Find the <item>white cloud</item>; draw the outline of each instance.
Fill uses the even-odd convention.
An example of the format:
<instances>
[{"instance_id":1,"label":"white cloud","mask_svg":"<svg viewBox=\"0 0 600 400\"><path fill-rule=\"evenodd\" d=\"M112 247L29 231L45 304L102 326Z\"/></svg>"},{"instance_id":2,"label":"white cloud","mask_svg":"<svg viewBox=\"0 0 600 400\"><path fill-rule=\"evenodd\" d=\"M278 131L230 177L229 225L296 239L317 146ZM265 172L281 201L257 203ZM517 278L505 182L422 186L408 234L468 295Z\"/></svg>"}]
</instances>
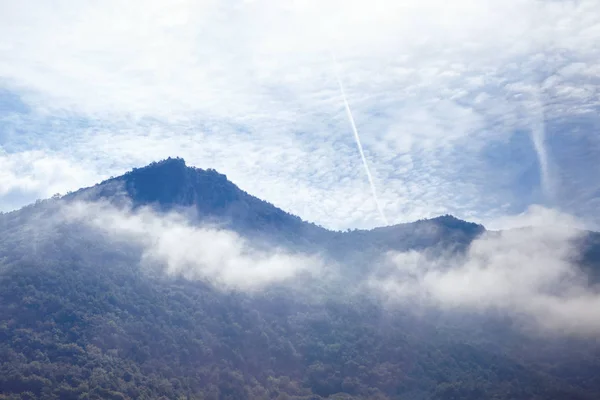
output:
<instances>
[{"instance_id":1,"label":"white cloud","mask_svg":"<svg viewBox=\"0 0 600 400\"><path fill-rule=\"evenodd\" d=\"M547 209L534 208L522 223L543 222L535 227L514 229L501 232L491 232L473 242L464 256L445 256L438 258L425 253L412 252L389 254L389 260L394 268L371 278L370 285L385 292L396 300L418 299L426 304L447 310L488 311L492 309L502 311L520 319L526 316L525 323L553 332L587 336L600 334L600 292L589 284L583 270L574 262L580 254L575 242L583 232L573 228L575 219Z\"/></svg>"},{"instance_id":2,"label":"white cloud","mask_svg":"<svg viewBox=\"0 0 600 400\"><path fill-rule=\"evenodd\" d=\"M107 176L107 168L120 171L160 157L183 155L194 165L219 168L246 189L308 219L336 228L373 226L378 223L332 73L329 51L334 51L340 61L343 78L386 213L394 223L444 212L486 220L503 213L511 183L527 170L528 165L511 166L511 173L489 168L481 152L507 142L519 130L532 130L526 89L542 87L546 119L594 116L600 102L596 83L600 18L596 0L564 1L511 0L406 1L378 0L308 0L287 2L226 0L97 2L82 0L75 4L66 1L0 4L0 86L17 93L32 110L21 115L28 122L20 128L25 137L12 136L1 145L9 151L36 150L62 153L61 157L89 167L99 176ZM195 153L187 147L196 138ZM152 146L151 154L140 151Z\"/></svg>"},{"instance_id":3,"label":"white cloud","mask_svg":"<svg viewBox=\"0 0 600 400\"><path fill-rule=\"evenodd\" d=\"M160 215L149 209L141 209L133 211L116 207L102 202L74 202L62 208L62 216L66 221L82 223L107 234L111 240L125 240L143 245L143 264L164 266L166 274L208 281L220 287L228 289L255 290L274 283L281 283L302 275L317 275L324 271L322 261L316 256L289 253L281 249L262 250L235 233L216 227L191 225L185 217L175 213Z\"/></svg>"},{"instance_id":4,"label":"white cloud","mask_svg":"<svg viewBox=\"0 0 600 400\"><path fill-rule=\"evenodd\" d=\"M574 230L584 230L594 228L587 223L572 215L538 205L532 205L525 211L516 215L509 215L500 217L490 222L487 227L493 230L509 230L532 227L537 228L558 227L569 234Z\"/></svg>"},{"instance_id":5,"label":"white cloud","mask_svg":"<svg viewBox=\"0 0 600 400\"><path fill-rule=\"evenodd\" d=\"M0 211L7 211L24 204L31 203L39 199L44 199L58 193L63 194L70 190L75 190L99 178L94 172L85 169L71 161L39 151L27 151L14 154L0 154Z\"/></svg>"}]
</instances>

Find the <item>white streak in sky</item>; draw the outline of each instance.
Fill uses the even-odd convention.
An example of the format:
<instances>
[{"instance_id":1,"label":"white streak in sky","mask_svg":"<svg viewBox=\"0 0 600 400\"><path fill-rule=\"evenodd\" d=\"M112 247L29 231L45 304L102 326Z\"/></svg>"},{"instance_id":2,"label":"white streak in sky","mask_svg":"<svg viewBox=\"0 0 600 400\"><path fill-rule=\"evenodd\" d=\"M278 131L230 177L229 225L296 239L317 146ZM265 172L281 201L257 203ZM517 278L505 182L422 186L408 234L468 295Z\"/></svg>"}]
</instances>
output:
<instances>
[{"instance_id":1,"label":"white streak in sky","mask_svg":"<svg viewBox=\"0 0 600 400\"><path fill-rule=\"evenodd\" d=\"M536 115L534 117L533 125L531 129L531 137L537 156L540 168L541 184L542 190L546 201L552 202L553 198L554 190L550 174L549 160L546 145L544 105L541 98L540 90L534 90L534 98L533 111Z\"/></svg>"},{"instance_id":2,"label":"white streak in sky","mask_svg":"<svg viewBox=\"0 0 600 400\"><path fill-rule=\"evenodd\" d=\"M332 53L332 57L334 65L334 71L340 90L348 117L353 131L355 140L361 157L364 168L366 172L371 189L373 198L375 202L379 214L385 225L389 225L388 221L379 202L374 181L372 176L366 159L355 122L347 98L343 84L338 71L338 65L334 55Z\"/></svg>"}]
</instances>

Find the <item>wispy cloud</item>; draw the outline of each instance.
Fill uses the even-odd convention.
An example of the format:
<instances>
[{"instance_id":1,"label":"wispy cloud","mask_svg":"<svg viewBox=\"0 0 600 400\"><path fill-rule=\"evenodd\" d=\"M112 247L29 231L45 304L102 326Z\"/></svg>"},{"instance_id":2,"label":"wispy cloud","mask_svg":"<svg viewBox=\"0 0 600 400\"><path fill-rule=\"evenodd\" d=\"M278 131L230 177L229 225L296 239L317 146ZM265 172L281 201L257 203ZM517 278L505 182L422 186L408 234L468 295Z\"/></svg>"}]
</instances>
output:
<instances>
[{"instance_id":1,"label":"wispy cloud","mask_svg":"<svg viewBox=\"0 0 600 400\"><path fill-rule=\"evenodd\" d=\"M402 301L419 299L423 304L443 309L482 312L497 310L506 313L528 325L548 332L588 336L600 335L600 293L597 287L589 283L586 274L576 262L580 255L576 240L584 233L576 228L583 224L572 217L552 210L536 207L520 217L511 218L513 226L526 225L530 227L489 233L473 242L464 256L432 257L428 254L415 252L389 254L391 268L373 277L369 285L390 295L393 301Z\"/></svg>"},{"instance_id":2,"label":"wispy cloud","mask_svg":"<svg viewBox=\"0 0 600 400\"><path fill-rule=\"evenodd\" d=\"M379 225L358 155L349 135L329 56L332 48L338 56L348 95L386 215L393 223L448 212L480 221L523 210L538 195L523 190L543 185L537 154L545 154L554 187L554 203L589 216L594 213L591 194L600 187L572 165L598 147L598 101L600 17L596 1L476 0L443 1L337 0L288 2L216 0L164 2L160 1L84 2L1 3L0 8L0 85L13 99L0 105L0 145L9 153L34 150L77 163L104 177L157 158L181 154L194 166L218 168L246 189L308 219L336 228ZM511 159L518 136L529 136L541 122L532 117L531 88L540 91L546 141L537 140L519 160ZM576 126L588 125L586 144L570 145ZM504 168L493 155L503 153Z\"/></svg>"},{"instance_id":3,"label":"wispy cloud","mask_svg":"<svg viewBox=\"0 0 600 400\"><path fill-rule=\"evenodd\" d=\"M483 314L493 310L513 318L531 333L532 328L542 333L595 337L600 334L600 292L577 262L581 255L578 245L586 225L573 216L537 206L520 215L502 220L504 231L488 233L472 242L464 255L450 255L434 248L419 252L389 252L371 263L371 275L362 288L359 284L355 289L365 289L385 298L393 305L414 310L416 304L452 313L456 311ZM282 248L261 248L247 238L215 226L193 225L184 215L176 213L162 214L147 208L135 210L106 203L77 201L63 205L53 222L83 224L104 235L111 241L123 241L140 245L142 250L140 262L145 266L158 267L167 275L208 282L224 290L260 291L272 284L293 284L300 277L315 278L326 285L338 286L337 265L314 254L291 253Z\"/></svg>"},{"instance_id":4,"label":"wispy cloud","mask_svg":"<svg viewBox=\"0 0 600 400\"><path fill-rule=\"evenodd\" d=\"M165 215L156 213L149 209L132 210L127 208L118 208L107 203L78 201L64 206L56 220L72 223L81 223L106 234L112 240L123 240L141 245L143 249L141 263L147 265L158 265L167 275L184 277L188 279L207 281L222 289L257 290L272 284L281 283L297 278L301 275L312 276L323 273L324 269L321 259L315 255L293 254L281 249L261 250L235 233L217 227L192 225L184 216L174 213Z\"/></svg>"}]
</instances>

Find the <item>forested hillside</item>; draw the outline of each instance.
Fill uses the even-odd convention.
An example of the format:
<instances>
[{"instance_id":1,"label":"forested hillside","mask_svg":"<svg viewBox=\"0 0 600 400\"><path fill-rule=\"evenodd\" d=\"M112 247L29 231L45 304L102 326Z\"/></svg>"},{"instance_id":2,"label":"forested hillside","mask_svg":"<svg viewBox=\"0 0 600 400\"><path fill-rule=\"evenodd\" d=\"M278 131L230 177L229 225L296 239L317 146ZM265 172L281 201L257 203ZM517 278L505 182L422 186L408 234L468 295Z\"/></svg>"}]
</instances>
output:
<instances>
[{"instance_id":1,"label":"forested hillside","mask_svg":"<svg viewBox=\"0 0 600 400\"><path fill-rule=\"evenodd\" d=\"M461 254L485 229L449 216L369 231L332 232L302 220L243 192L217 172L187 168L182 160L166 160L57 199L52 199L0 216L0 399L264 399L595 399L600 398L600 346L588 338L534 336L521 330L512 319L500 313L445 312L431 308L420 308L413 302L392 305L376 292L361 290L361 281L376 264L375 255L391 250L428 249ZM157 214L177 210L195 225L219 223L247 240L260 237L261 246L276 245L293 253L310 249L328 263L336 263L336 278L318 276L279 281L246 291L243 287L224 287L207 279L187 279L186 275L165 273L158 261L146 262L144 245L111 233L107 234L78 221L60 219L62 209L72 202L102 200L134 209L150 205ZM585 267L596 271L595 235L589 241ZM197 243L201 251L219 243Z\"/></svg>"}]
</instances>

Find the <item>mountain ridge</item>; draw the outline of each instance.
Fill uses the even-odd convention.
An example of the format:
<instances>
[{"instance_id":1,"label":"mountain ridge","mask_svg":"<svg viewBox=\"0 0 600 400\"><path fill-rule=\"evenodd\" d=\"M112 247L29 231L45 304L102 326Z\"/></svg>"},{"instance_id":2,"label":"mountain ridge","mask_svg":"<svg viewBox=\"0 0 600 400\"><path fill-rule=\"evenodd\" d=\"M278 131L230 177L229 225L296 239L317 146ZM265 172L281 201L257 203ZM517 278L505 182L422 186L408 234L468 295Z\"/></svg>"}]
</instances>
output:
<instances>
[{"instance_id":1,"label":"mountain ridge","mask_svg":"<svg viewBox=\"0 0 600 400\"><path fill-rule=\"evenodd\" d=\"M441 244L447 247L456 245L463 250L474 239L486 231L482 225L464 221L449 215L369 229L358 229L343 231L331 230L305 220L247 192L228 180L226 176L213 169L204 169L187 166L184 158L169 158L134 169L120 176L111 178L88 188L83 188L62 198L69 200L81 199L91 201L103 199L113 202L130 202L133 210L142 207L150 207L159 212L181 211L195 223L209 223L267 243L285 244L289 249L302 250L319 248L324 249L335 257L344 257L348 238L364 237L351 254L370 254L383 248L394 250L419 249Z\"/></svg>"},{"instance_id":2,"label":"mountain ridge","mask_svg":"<svg viewBox=\"0 0 600 400\"><path fill-rule=\"evenodd\" d=\"M364 232L382 230L389 230L395 227L418 223L434 223L447 226L460 225L468 226L472 229L486 229L483 225L463 220L449 214L407 222L364 229L356 229L336 230L327 228L286 211L275 205L254 195L248 193L232 182L226 176L211 168L204 169L186 165L185 159L178 157L169 157L162 160L153 162L143 167L136 167L120 176L107 179L92 186L83 188L62 197L68 199L80 197L81 193L96 189L116 183L124 183L126 192L133 200L133 207L158 205L161 211L167 211L178 207L197 206L200 212L214 212L215 208L210 207L224 208L230 203L241 199L258 204L272 212L280 214L289 220L298 223L304 223L332 233L343 233L349 231L355 231ZM200 190L193 191L189 184L196 184L202 192L224 196L220 198L214 196L206 198L200 197ZM115 195L114 191L101 191L95 195L99 198L107 198ZM242 216L242 212L238 210L236 217Z\"/></svg>"}]
</instances>

